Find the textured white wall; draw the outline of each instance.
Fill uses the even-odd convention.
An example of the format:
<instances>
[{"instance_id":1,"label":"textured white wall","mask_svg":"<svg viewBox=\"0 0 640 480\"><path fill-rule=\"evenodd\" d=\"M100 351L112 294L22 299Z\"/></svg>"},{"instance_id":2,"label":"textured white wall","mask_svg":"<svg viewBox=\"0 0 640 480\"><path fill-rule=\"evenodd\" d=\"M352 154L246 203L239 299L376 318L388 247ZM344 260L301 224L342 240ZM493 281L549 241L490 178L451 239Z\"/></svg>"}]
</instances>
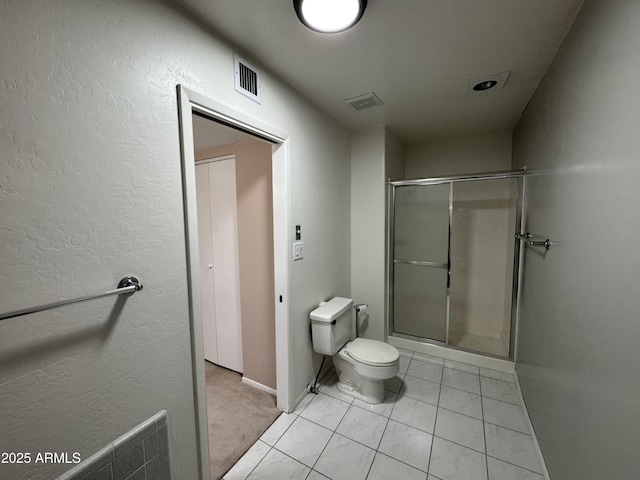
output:
<instances>
[{"instance_id":1,"label":"textured white wall","mask_svg":"<svg viewBox=\"0 0 640 480\"><path fill-rule=\"evenodd\" d=\"M510 170L512 161L512 132L507 132L428 142L407 146L405 150L405 178L424 178L505 170Z\"/></svg>"},{"instance_id":2,"label":"textured white wall","mask_svg":"<svg viewBox=\"0 0 640 480\"><path fill-rule=\"evenodd\" d=\"M640 3L636 0L587 0L546 76L524 114L514 134L514 160L533 169L527 181L528 200L527 229L557 242L546 254L538 249L527 249L525 255L517 369L527 405L552 479L561 479L640 478L640 407L639 343L640 335L640 262L638 252L640 233L640 153L638 80L640 76Z\"/></svg>"},{"instance_id":3,"label":"textured white wall","mask_svg":"<svg viewBox=\"0 0 640 480\"><path fill-rule=\"evenodd\" d=\"M379 340L384 340L385 289L385 171L385 126L378 126L352 133L351 150L351 287L354 303L368 303L368 316L361 316L359 336Z\"/></svg>"},{"instance_id":4,"label":"textured white wall","mask_svg":"<svg viewBox=\"0 0 640 480\"><path fill-rule=\"evenodd\" d=\"M364 303L369 306L368 314L361 316L359 335L364 337L379 340L386 339L386 219L387 191L386 182L388 177L401 178L403 170L403 148L394 135L383 126L379 126L357 131L352 134L351 157L351 286L354 303Z\"/></svg>"},{"instance_id":5,"label":"textured white wall","mask_svg":"<svg viewBox=\"0 0 640 480\"><path fill-rule=\"evenodd\" d=\"M292 220L303 227L306 258L292 266L293 390L302 392L313 370L307 315L320 300L349 290L349 136L344 129L265 72L261 106L233 92L232 51L176 6L162 1L0 1L0 126L0 303L2 312L113 288L124 274L138 274L146 288L119 306L112 297L0 323L0 451L79 451L84 458L161 409L169 412L174 478L196 479L195 426L193 407L177 113L176 84L182 84L291 134ZM0 478L48 479L66 469L65 465L0 466Z\"/></svg>"},{"instance_id":6,"label":"textured white wall","mask_svg":"<svg viewBox=\"0 0 640 480\"><path fill-rule=\"evenodd\" d=\"M388 129L386 129L385 134L385 182L389 179L394 180L404 179L405 159L405 149L404 147L393 133Z\"/></svg>"}]
</instances>

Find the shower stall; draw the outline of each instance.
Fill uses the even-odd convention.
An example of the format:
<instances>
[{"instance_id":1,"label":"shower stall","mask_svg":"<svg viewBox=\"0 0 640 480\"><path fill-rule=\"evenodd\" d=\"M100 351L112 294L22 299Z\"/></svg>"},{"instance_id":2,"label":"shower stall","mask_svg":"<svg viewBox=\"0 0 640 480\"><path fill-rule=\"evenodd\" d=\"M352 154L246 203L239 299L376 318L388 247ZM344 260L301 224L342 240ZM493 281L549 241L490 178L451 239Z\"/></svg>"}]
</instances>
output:
<instances>
[{"instance_id":1,"label":"shower stall","mask_svg":"<svg viewBox=\"0 0 640 480\"><path fill-rule=\"evenodd\" d=\"M516 237L521 227L524 187L524 171L389 182L389 279L389 327L391 336L420 341L502 358L513 358L520 243Z\"/></svg>"}]
</instances>

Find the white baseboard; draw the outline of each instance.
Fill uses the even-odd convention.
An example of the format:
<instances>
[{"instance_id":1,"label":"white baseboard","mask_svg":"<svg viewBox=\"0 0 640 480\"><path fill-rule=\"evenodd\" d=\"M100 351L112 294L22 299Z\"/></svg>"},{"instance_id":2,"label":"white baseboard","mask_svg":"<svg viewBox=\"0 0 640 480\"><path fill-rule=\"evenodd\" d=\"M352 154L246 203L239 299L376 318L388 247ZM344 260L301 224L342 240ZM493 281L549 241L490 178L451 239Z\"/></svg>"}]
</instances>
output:
<instances>
[{"instance_id":1,"label":"white baseboard","mask_svg":"<svg viewBox=\"0 0 640 480\"><path fill-rule=\"evenodd\" d=\"M249 385L255 388L266 392L275 396L277 396L277 392L276 390L272 388L259 383L244 376L243 376L241 381L244 383Z\"/></svg>"}]
</instances>

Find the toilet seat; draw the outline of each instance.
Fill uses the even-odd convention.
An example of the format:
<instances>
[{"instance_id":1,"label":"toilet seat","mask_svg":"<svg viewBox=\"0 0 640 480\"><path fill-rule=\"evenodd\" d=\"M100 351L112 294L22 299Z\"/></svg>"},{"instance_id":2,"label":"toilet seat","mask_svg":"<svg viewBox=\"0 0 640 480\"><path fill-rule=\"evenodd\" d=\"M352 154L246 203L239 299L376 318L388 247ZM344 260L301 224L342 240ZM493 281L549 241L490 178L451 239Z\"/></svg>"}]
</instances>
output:
<instances>
[{"instance_id":1,"label":"toilet seat","mask_svg":"<svg viewBox=\"0 0 640 480\"><path fill-rule=\"evenodd\" d=\"M389 366L398 362L399 358L399 353L396 348L383 342L361 338L356 338L355 340L347 344L344 351L348 356L359 362L372 366Z\"/></svg>"}]
</instances>

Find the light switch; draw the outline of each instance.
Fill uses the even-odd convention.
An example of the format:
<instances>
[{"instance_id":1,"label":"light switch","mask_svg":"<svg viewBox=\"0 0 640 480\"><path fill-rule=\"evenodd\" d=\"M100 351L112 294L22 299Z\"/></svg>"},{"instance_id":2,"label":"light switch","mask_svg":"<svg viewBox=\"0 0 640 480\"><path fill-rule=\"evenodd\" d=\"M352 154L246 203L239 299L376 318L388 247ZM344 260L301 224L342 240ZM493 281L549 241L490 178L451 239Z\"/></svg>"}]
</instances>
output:
<instances>
[{"instance_id":1,"label":"light switch","mask_svg":"<svg viewBox=\"0 0 640 480\"><path fill-rule=\"evenodd\" d=\"M293 243L293 257L294 261L298 260L303 258L303 242L301 241Z\"/></svg>"}]
</instances>

